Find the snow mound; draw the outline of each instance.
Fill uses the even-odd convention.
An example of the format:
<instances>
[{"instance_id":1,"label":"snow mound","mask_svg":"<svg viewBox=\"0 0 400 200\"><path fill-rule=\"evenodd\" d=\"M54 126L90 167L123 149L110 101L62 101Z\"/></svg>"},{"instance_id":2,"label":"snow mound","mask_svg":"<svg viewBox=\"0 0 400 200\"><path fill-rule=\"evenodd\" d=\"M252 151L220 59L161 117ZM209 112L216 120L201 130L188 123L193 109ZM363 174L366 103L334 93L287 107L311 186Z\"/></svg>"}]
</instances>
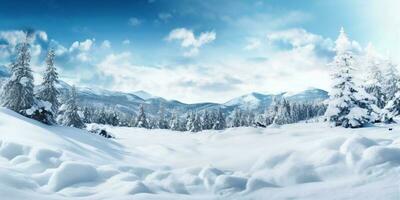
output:
<instances>
[{"instance_id":1,"label":"snow mound","mask_svg":"<svg viewBox=\"0 0 400 200\"><path fill-rule=\"evenodd\" d=\"M150 130L134 128L103 126L115 134L116 139L111 140L74 128L55 126L47 126L19 115L8 110L0 108L0 194L7 199L151 199L266 199L344 199L398 199L398 183L400 164L400 135L395 131L388 132L386 125L357 129L330 128L326 123L301 123L281 126L277 128L235 128L222 131L204 131L200 134L179 133L166 130ZM400 125L389 125L396 130L400 129Z\"/></svg>"},{"instance_id":2,"label":"snow mound","mask_svg":"<svg viewBox=\"0 0 400 200\"><path fill-rule=\"evenodd\" d=\"M221 175L216 178L213 188L214 193L221 194L227 194L242 191L246 189L247 179L242 177L233 176L227 175Z\"/></svg>"},{"instance_id":3,"label":"snow mound","mask_svg":"<svg viewBox=\"0 0 400 200\"><path fill-rule=\"evenodd\" d=\"M373 146L367 149L363 152L359 167L360 170L362 171L370 167L375 166L386 163L392 165L393 167L400 166L400 148L390 147Z\"/></svg>"},{"instance_id":4,"label":"snow mound","mask_svg":"<svg viewBox=\"0 0 400 200\"><path fill-rule=\"evenodd\" d=\"M131 185L129 190L128 194L135 195L133 194L146 193L152 193L148 187L140 181L136 181L130 184Z\"/></svg>"},{"instance_id":5,"label":"snow mound","mask_svg":"<svg viewBox=\"0 0 400 200\"><path fill-rule=\"evenodd\" d=\"M9 160L11 160L16 157L20 155L26 154L29 150L29 148L25 147L22 145L16 143L10 142L3 142L1 145L0 150L0 154L1 156L6 158Z\"/></svg>"},{"instance_id":6,"label":"snow mound","mask_svg":"<svg viewBox=\"0 0 400 200\"><path fill-rule=\"evenodd\" d=\"M66 187L71 186L75 184L86 182L95 181L98 177L98 173L96 169L92 166L91 165L72 162L65 162L61 164L61 165L50 178L48 185L49 188L53 191L58 191Z\"/></svg>"}]
</instances>

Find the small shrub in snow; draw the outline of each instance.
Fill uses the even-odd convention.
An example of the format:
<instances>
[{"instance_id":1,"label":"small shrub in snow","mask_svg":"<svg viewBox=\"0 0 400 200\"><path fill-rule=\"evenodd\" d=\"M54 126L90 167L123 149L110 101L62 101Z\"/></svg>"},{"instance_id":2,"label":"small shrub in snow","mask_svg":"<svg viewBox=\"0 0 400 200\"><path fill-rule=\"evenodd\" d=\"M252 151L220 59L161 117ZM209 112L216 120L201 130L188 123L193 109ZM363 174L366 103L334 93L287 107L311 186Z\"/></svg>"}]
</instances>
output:
<instances>
[{"instance_id":1,"label":"small shrub in snow","mask_svg":"<svg viewBox=\"0 0 400 200\"><path fill-rule=\"evenodd\" d=\"M56 123L54 117L53 109L51 107L51 103L47 102L48 101L43 101L35 99L35 103L34 104L31 108L24 111L23 113L24 115L33 119L41 122L45 124L51 125Z\"/></svg>"}]
</instances>

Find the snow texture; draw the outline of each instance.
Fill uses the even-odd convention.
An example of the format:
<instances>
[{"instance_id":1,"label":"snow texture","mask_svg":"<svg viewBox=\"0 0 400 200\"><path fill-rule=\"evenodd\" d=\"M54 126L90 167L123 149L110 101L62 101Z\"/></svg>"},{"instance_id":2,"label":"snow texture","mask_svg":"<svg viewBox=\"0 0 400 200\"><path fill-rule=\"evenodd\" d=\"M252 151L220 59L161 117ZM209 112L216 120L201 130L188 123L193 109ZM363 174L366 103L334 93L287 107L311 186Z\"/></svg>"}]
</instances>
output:
<instances>
[{"instance_id":1,"label":"snow texture","mask_svg":"<svg viewBox=\"0 0 400 200\"><path fill-rule=\"evenodd\" d=\"M155 199L266 199L347 199L399 199L400 140L399 125L376 124L376 126L358 129L347 129L340 127L330 128L328 123L299 123L266 128L239 127L222 130L208 130L193 134L189 132L179 132L162 129L155 130L95 125L115 135L116 139L107 139L76 128L46 125L24 117L8 109L0 108L0 196L5 199Z\"/></svg>"}]
</instances>

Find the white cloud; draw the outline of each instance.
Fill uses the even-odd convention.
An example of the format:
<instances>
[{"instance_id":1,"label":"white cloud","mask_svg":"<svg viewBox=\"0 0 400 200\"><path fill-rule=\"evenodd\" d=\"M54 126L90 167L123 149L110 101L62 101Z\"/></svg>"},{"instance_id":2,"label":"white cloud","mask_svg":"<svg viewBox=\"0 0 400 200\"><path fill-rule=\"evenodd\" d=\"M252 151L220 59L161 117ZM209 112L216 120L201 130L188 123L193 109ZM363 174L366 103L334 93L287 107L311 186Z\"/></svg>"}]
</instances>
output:
<instances>
[{"instance_id":1,"label":"white cloud","mask_svg":"<svg viewBox=\"0 0 400 200\"><path fill-rule=\"evenodd\" d=\"M108 40L104 40L101 45L101 48L106 49L107 49L111 48L111 42Z\"/></svg>"},{"instance_id":2,"label":"white cloud","mask_svg":"<svg viewBox=\"0 0 400 200\"><path fill-rule=\"evenodd\" d=\"M38 31L37 34L43 41L48 41L48 36L46 32L42 31Z\"/></svg>"},{"instance_id":3,"label":"white cloud","mask_svg":"<svg viewBox=\"0 0 400 200\"><path fill-rule=\"evenodd\" d=\"M305 46L305 45L321 43L325 45L330 45L331 47L329 48L332 48L333 44L330 40L326 40L320 36L308 32L303 29L293 28L294 29L289 29L280 31L276 31L271 33L267 35L267 39L272 42L277 41L281 41L289 44L295 47Z\"/></svg>"},{"instance_id":4,"label":"white cloud","mask_svg":"<svg viewBox=\"0 0 400 200\"><path fill-rule=\"evenodd\" d=\"M26 34L22 31L0 31L0 39L4 40L10 45L13 47L14 47L20 42L25 40L26 36Z\"/></svg>"},{"instance_id":5,"label":"white cloud","mask_svg":"<svg viewBox=\"0 0 400 200\"><path fill-rule=\"evenodd\" d=\"M130 43L130 40L127 39L123 41L122 44L127 45L131 44Z\"/></svg>"},{"instance_id":6,"label":"white cloud","mask_svg":"<svg viewBox=\"0 0 400 200\"><path fill-rule=\"evenodd\" d=\"M134 26L138 26L143 22L141 20L135 17L131 17L129 20L129 25Z\"/></svg>"},{"instance_id":7,"label":"white cloud","mask_svg":"<svg viewBox=\"0 0 400 200\"><path fill-rule=\"evenodd\" d=\"M131 53L112 54L106 57L98 66L98 71L102 73L102 76L109 76L113 78L113 82L108 89L117 90L127 92L138 90L144 90L157 95L170 99L177 99L188 103L208 101L224 102L234 97L251 92L275 93L285 91L296 91L304 89L311 86L315 86L324 89L328 89L330 84L329 71L327 65L329 58L318 56L314 46L310 44L290 49L265 53L268 55L268 59L258 62L251 62L244 58L232 55L226 55L223 60L212 62L205 61L200 64L189 64L169 66L161 66L153 67L136 65ZM190 38L186 38L188 41L184 44L190 43Z\"/></svg>"},{"instance_id":8,"label":"white cloud","mask_svg":"<svg viewBox=\"0 0 400 200\"><path fill-rule=\"evenodd\" d=\"M180 43L181 47L189 49L189 50L184 53L185 56L194 56L198 54L199 53L199 49L204 45L208 43L210 43L216 39L216 34L214 31L206 32L202 32L198 38L196 38L192 30L189 30L185 28L176 28L178 29L173 29L166 38L167 41L171 41L175 40L180 41Z\"/></svg>"},{"instance_id":9,"label":"white cloud","mask_svg":"<svg viewBox=\"0 0 400 200\"><path fill-rule=\"evenodd\" d=\"M172 18L172 14L168 13L159 13L158 16L159 19L165 22L166 22Z\"/></svg>"},{"instance_id":10,"label":"white cloud","mask_svg":"<svg viewBox=\"0 0 400 200\"><path fill-rule=\"evenodd\" d=\"M95 39L86 39L85 41L81 42L77 41L73 42L73 43L69 49L70 52L77 50L82 51L89 51L92 47L95 41Z\"/></svg>"},{"instance_id":11,"label":"white cloud","mask_svg":"<svg viewBox=\"0 0 400 200\"><path fill-rule=\"evenodd\" d=\"M246 46L243 48L246 50L252 50L260 48L262 43L260 39L256 38L249 38L247 42L248 42Z\"/></svg>"}]
</instances>

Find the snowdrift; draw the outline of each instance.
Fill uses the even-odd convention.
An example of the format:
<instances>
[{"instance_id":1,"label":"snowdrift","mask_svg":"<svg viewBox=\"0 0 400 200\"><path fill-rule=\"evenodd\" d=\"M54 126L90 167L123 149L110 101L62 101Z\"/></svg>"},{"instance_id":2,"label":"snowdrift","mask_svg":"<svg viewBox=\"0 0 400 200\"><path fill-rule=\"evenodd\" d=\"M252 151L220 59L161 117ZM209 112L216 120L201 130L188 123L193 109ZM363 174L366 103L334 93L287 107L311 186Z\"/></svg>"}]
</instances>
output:
<instances>
[{"instance_id":1,"label":"snowdrift","mask_svg":"<svg viewBox=\"0 0 400 200\"><path fill-rule=\"evenodd\" d=\"M47 126L26 118L6 109L0 109L0 196L5 199L267 199L400 199L399 184L400 158L400 126L395 125L392 132L385 125L360 129L329 128L325 123L301 123L266 129L246 128L237 128L220 131L205 131L198 133L184 133L165 130L147 130L143 129L105 126L116 138L110 140L78 129L58 126Z\"/></svg>"}]
</instances>

